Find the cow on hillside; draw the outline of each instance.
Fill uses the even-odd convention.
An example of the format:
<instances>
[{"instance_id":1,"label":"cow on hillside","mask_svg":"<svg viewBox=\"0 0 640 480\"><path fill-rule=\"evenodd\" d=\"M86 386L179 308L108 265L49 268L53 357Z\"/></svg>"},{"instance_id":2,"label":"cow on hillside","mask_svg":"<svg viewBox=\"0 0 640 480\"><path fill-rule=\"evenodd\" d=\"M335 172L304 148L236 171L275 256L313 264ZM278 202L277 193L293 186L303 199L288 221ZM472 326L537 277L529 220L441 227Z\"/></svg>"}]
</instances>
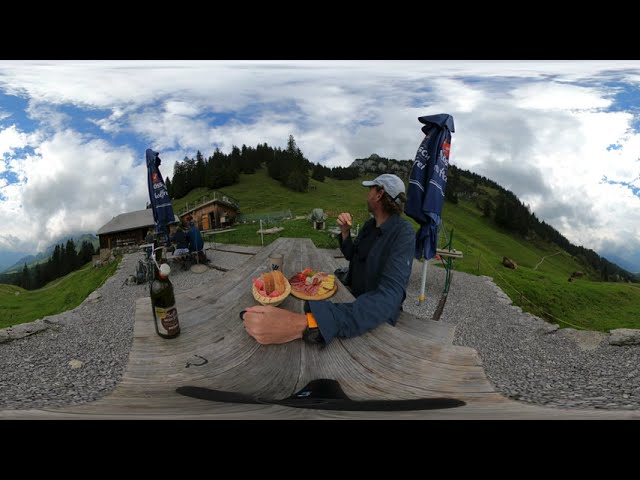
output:
<instances>
[{"instance_id":1,"label":"cow on hillside","mask_svg":"<svg viewBox=\"0 0 640 480\"><path fill-rule=\"evenodd\" d=\"M580 271L574 271L568 279L569 282L572 282L574 278L579 278L583 276L584 276L584 272Z\"/></svg>"}]
</instances>

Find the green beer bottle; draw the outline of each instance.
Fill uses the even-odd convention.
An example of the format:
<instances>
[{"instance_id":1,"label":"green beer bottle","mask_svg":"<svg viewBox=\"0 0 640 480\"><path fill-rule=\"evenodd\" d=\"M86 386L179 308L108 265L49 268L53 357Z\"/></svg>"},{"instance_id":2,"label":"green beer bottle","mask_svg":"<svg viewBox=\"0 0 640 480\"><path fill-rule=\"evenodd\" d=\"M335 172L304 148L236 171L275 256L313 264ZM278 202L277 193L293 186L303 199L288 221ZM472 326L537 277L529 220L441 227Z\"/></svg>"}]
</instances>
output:
<instances>
[{"instance_id":1,"label":"green beer bottle","mask_svg":"<svg viewBox=\"0 0 640 480\"><path fill-rule=\"evenodd\" d=\"M174 293L173 285L169 279L170 269L169 265L165 263L161 265L159 270L155 268L156 273L156 277L152 283L150 292L155 323L155 328L158 335L164 338L174 338L178 336L180 332L179 322Z\"/></svg>"}]
</instances>

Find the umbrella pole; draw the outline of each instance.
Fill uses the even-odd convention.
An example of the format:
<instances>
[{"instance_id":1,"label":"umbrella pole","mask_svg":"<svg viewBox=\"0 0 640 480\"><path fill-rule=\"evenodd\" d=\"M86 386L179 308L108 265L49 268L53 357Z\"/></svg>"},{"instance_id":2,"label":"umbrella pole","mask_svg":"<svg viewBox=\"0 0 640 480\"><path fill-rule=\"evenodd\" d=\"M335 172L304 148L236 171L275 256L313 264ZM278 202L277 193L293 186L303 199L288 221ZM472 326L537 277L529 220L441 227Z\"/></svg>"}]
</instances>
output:
<instances>
[{"instance_id":1,"label":"umbrella pole","mask_svg":"<svg viewBox=\"0 0 640 480\"><path fill-rule=\"evenodd\" d=\"M427 268L428 262L426 258L425 257L422 269L421 286L420 294L419 299L418 306L422 306L424 304L425 300L425 292L426 282Z\"/></svg>"}]
</instances>

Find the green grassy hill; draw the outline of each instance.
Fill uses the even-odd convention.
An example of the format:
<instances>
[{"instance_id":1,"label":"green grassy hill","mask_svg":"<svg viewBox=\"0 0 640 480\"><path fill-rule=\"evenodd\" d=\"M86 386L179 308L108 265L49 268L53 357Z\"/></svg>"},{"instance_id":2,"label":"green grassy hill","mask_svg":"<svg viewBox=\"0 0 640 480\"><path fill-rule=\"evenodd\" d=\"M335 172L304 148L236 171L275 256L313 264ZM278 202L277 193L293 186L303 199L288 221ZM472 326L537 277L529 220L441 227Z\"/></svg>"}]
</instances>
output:
<instances>
[{"instance_id":1,"label":"green grassy hill","mask_svg":"<svg viewBox=\"0 0 640 480\"><path fill-rule=\"evenodd\" d=\"M101 268L93 268L90 262L82 268L49 283L40 289L29 291L12 285L0 284L0 328L5 328L9 326L32 321L48 315L52 315L72 309L79 305L88 295L104 283L116 270L118 262L114 262Z\"/></svg>"},{"instance_id":2,"label":"green grassy hill","mask_svg":"<svg viewBox=\"0 0 640 480\"><path fill-rule=\"evenodd\" d=\"M342 205L348 205L356 219L364 221L368 217L365 200L366 191L360 184L362 180L335 180L327 177L323 183L309 178L309 192L305 193L295 192L282 187L280 183L267 175L266 168L251 175L241 174L239 183L219 190L235 198L240 202L241 213L246 214L285 210L289 209L295 215L305 215L310 213L313 208L323 208L330 217L339 212ZM179 211L188 203L192 204L200 197L209 191L204 188L193 189L187 196L173 201L174 211Z\"/></svg>"},{"instance_id":3,"label":"green grassy hill","mask_svg":"<svg viewBox=\"0 0 640 480\"><path fill-rule=\"evenodd\" d=\"M497 228L471 204L461 200L457 205L446 203L443 212L444 225L447 230L454 229L453 247L464 252L464 259L455 262L455 268L468 273L491 276L516 304L525 310L565 327L607 331L613 328L640 328L640 319L637 314L640 309L640 287L636 284L599 282L583 278L568 282L568 277L576 270L589 272L586 266L555 245L542 242L531 242L511 235ZM502 266L503 255L512 259L519 265L515 271ZM598 277L592 272L591 277Z\"/></svg>"},{"instance_id":4,"label":"green grassy hill","mask_svg":"<svg viewBox=\"0 0 640 480\"><path fill-rule=\"evenodd\" d=\"M582 328L605 331L614 328L640 328L640 288L637 284L596 282L598 276L584 264L553 244L520 238L499 228L472 203L461 199L458 204L446 203L443 212L443 223L440 234L440 246L445 243L445 232L454 231L453 247L464 252L464 259L455 261L455 269L477 275L488 275L523 309L565 327ZM288 191L262 170L252 175L241 174L239 183L222 190L240 201L242 213L258 213L290 209L294 215L308 215L313 208L322 208L329 216L327 223L328 227L336 226L335 218L342 210L351 212L356 223L362 224L368 217L366 206L366 189L361 186L362 179L344 181L327 178L324 182L310 181L310 186L315 186L307 194ZM314 231L308 220L293 220L276 225L286 228L280 234L263 236L266 245L280 236L311 238L319 248L337 248L337 241L325 232ZM260 235L256 234L257 225L236 225L236 231L213 235L216 242L260 245ZM174 208L178 209L189 200L190 204L207 190L201 189L190 193L187 197L174 201ZM512 259L519 265L515 271L502 266L503 255ZM568 283L568 277L575 270L586 272L587 276ZM482 187L490 195L494 194L490 188ZM456 301L453 295L447 301Z\"/></svg>"}]
</instances>

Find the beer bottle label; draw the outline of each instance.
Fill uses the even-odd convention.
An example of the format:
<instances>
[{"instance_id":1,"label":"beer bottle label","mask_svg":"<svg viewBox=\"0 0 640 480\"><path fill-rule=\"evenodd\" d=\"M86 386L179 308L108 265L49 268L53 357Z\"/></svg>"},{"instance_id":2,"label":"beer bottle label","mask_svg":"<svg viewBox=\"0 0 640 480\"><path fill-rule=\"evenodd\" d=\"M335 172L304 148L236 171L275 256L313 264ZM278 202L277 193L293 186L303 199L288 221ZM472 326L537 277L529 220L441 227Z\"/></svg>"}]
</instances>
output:
<instances>
[{"instance_id":1,"label":"beer bottle label","mask_svg":"<svg viewBox=\"0 0 640 480\"><path fill-rule=\"evenodd\" d=\"M177 309L174 304L173 306L167 308L155 307L155 311L158 323L158 329L160 333L170 336L176 336L179 332L179 323Z\"/></svg>"}]
</instances>

